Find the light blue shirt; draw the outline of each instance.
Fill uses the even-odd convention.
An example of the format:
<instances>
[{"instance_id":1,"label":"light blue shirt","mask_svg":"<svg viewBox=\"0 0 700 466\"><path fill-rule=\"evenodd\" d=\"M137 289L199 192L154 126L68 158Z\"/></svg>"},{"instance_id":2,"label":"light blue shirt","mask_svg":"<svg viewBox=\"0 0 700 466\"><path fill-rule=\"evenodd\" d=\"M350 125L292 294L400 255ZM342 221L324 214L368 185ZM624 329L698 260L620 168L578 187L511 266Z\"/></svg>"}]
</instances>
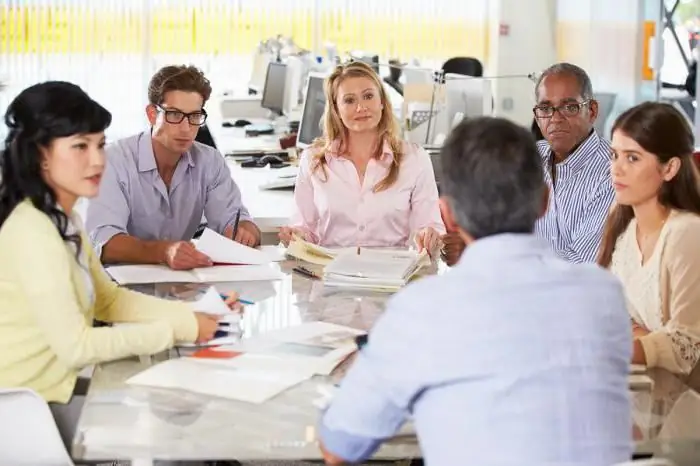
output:
<instances>
[{"instance_id":1,"label":"light blue shirt","mask_svg":"<svg viewBox=\"0 0 700 466\"><path fill-rule=\"evenodd\" d=\"M553 184L551 172L553 154L547 141L538 141L537 145L543 160L545 181L550 190L549 204L546 214L537 222L535 233L549 242L557 255L573 263L595 262L602 237L604 226L614 198L614 192L611 180L610 167L611 148L608 142L593 131L589 137L562 163L554 165L555 179Z\"/></svg>"},{"instance_id":2,"label":"light blue shirt","mask_svg":"<svg viewBox=\"0 0 700 466\"><path fill-rule=\"evenodd\" d=\"M555 256L545 241L530 235L498 235L471 243L456 266L444 275L424 278L395 295L372 330L367 343L346 376L320 423L321 440L329 451L350 462L360 462L372 454L382 440L391 437L411 415L427 465L473 464L478 465L565 465L606 466L629 460L633 451L631 406L628 385L632 338L622 287L613 275L593 264L571 264Z\"/></svg>"},{"instance_id":3,"label":"light blue shirt","mask_svg":"<svg viewBox=\"0 0 700 466\"><path fill-rule=\"evenodd\" d=\"M143 240L167 240L176 241L192 239L204 216L210 228L220 233L228 226L233 224L240 208L240 220L251 220L249 213L243 204L240 190L232 178L223 156L215 149L197 142L179 159L168 191L157 169L150 132L145 132L117 141L106 148L107 161L98 196L89 202L87 213L86 226L90 240L100 256L104 245L116 234L127 234Z\"/></svg>"}]
</instances>

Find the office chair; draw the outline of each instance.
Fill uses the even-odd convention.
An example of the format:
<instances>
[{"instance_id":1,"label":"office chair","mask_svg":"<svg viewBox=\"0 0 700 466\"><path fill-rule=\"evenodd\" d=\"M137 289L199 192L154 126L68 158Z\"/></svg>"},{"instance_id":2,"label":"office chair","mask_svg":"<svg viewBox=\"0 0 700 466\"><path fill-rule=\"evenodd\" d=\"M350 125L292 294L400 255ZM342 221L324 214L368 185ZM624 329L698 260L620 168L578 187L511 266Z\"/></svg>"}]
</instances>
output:
<instances>
[{"instance_id":1,"label":"office chair","mask_svg":"<svg viewBox=\"0 0 700 466\"><path fill-rule=\"evenodd\" d=\"M400 80L402 74L401 63L395 59L390 59L389 62L389 76L383 78L383 81L390 86L395 90L402 96L404 92L403 85Z\"/></svg>"},{"instance_id":2,"label":"office chair","mask_svg":"<svg viewBox=\"0 0 700 466\"><path fill-rule=\"evenodd\" d=\"M199 128L199 130L195 138L195 142L196 141L214 148L216 149L216 145L212 135L206 124Z\"/></svg>"},{"instance_id":3,"label":"office chair","mask_svg":"<svg viewBox=\"0 0 700 466\"><path fill-rule=\"evenodd\" d=\"M442 67L442 71L446 74L450 73L453 74L458 74L475 77L483 77L483 65L478 59L471 57L454 57L447 60Z\"/></svg>"}]
</instances>

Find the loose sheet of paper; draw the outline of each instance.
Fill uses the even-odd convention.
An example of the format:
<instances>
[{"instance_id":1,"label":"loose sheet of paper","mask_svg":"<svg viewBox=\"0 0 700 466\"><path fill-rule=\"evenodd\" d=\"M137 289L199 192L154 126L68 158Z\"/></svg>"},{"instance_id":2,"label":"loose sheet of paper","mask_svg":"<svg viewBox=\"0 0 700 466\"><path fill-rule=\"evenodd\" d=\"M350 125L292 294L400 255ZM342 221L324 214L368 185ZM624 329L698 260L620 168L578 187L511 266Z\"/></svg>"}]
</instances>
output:
<instances>
[{"instance_id":1,"label":"loose sheet of paper","mask_svg":"<svg viewBox=\"0 0 700 466\"><path fill-rule=\"evenodd\" d=\"M270 257L266 253L231 240L219 234L208 228L206 228L196 244L197 249L208 256L214 262L225 264L245 264L256 265L271 263Z\"/></svg>"},{"instance_id":2,"label":"loose sheet of paper","mask_svg":"<svg viewBox=\"0 0 700 466\"><path fill-rule=\"evenodd\" d=\"M118 265L105 268L107 272L119 285L132 284L165 283L190 283L199 281L191 271L180 271L172 270L166 266L156 265Z\"/></svg>"},{"instance_id":3,"label":"loose sheet of paper","mask_svg":"<svg viewBox=\"0 0 700 466\"><path fill-rule=\"evenodd\" d=\"M202 364L189 359L173 359L153 366L139 373L127 380L127 384L162 388L179 389L207 395L239 400L256 404L261 403L309 378L310 374L297 371L284 371L280 370L272 372L250 368L239 368L230 366Z\"/></svg>"},{"instance_id":4,"label":"loose sheet of paper","mask_svg":"<svg viewBox=\"0 0 700 466\"><path fill-rule=\"evenodd\" d=\"M216 288L212 286L198 299L193 304L195 311L220 316L225 316L232 313L232 312L220 295L220 294Z\"/></svg>"},{"instance_id":5,"label":"loose sheet of paper","mask_svg":"<svg viewBox=\"0 0 700 466\"><path fill-rule=\"evenodd\" d=\"M106 270L119 285L134 284L165 283L198 283L221 282L266 281L282 280L283 275L276 267L271 264L267 265L214 266L206 268L195 269L191 271L176 271L160 265L128 265L110 266Z\"/></svg>"}]
</instances>

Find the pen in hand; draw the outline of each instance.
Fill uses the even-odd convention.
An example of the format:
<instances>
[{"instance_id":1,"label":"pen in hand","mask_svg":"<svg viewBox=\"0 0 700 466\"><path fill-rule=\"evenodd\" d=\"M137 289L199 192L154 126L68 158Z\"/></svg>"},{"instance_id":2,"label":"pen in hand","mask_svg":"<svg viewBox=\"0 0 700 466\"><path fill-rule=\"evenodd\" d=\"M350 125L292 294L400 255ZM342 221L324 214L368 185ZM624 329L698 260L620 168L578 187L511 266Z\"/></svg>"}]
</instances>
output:
<instances>
[{"instance_id":1,"label":"pen in hand","mask_svg":"<svg viewBox=\"0 0 700 466\"><path fill-rule=\"evenodd\" d=\"M239 224L240 216L241 212L240 209L238 209L235 220L233 228L231 240L235 240L236 237Z\"/></svg>"}]
</instances>

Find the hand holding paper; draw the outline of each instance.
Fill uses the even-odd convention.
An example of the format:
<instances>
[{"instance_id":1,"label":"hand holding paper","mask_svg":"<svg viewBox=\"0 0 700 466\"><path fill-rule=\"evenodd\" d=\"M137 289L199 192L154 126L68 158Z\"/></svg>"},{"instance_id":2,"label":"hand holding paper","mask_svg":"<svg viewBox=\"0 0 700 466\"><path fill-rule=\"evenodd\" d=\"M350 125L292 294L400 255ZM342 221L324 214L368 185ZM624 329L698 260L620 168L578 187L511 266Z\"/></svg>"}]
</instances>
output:
<instances>
[{"instance_id":1,"label":"hand holding paper","mask_svg":"<svg viewBox=\"0 0 700 466\"><path fill-rule=\"evenodd\" d=\"M244 245L227 238L207 228L203 233L197 242L196 249L210 258L214 263L225 264L240 264L257 265L266 264L272 262L266 254L259 250Z\"/></svg>"},{"instance_id":2,"label":"hand holding paper","mask_svg":"<svg viewBox=\"0 0 700 466\"><path fill-rule=\"evenodd\" d=\"M229 314L233 310L240 310L241 306L239 301L239 297L237 293L232 293L227 296L225 301L221 294L212 286L197 300L193 303L195 311L217 316L224 316Z\"/></svg>"}]
</instances>

